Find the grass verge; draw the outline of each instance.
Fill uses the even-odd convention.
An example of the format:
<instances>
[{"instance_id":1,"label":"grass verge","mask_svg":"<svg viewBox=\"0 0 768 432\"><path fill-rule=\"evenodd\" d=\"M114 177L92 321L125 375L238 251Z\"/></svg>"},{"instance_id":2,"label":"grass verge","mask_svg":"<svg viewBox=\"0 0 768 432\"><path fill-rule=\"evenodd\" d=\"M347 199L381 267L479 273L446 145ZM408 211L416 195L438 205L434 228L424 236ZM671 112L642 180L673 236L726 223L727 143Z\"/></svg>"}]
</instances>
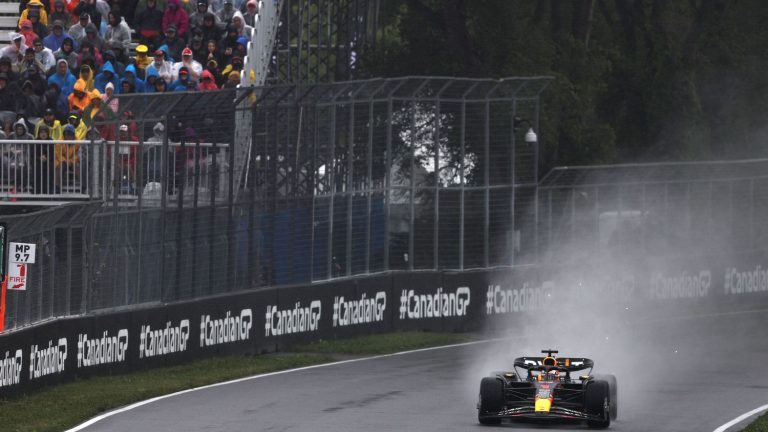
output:
<instances>
[{"instance_id":1,"label":"grass verge","mask_svg":"<svg viewBox=\"0 0 768 432\"><path fill-rule=\"evenodd\" d=\"M742 432L768 432L768 414L763 414L745 428Z\"/></svg>"},{"instance_id":2,"label":"grass verge","mask_svg":"<svg viewBox=\"0 0 768 432\"><path fill-rule=\"evenodd\" d=\"M308 345L293 347L292 352L257 356L230 356L200 360L181 365L127 374L97 377L76 381L36 391L25 396L0 401L0 431L28 432L63 431L104 412L152 397L210 384L262 373L330 362L341 357L382 354L469 341L468 337L463 335L419 332L401 332L340 340L316 342Z\"/></svg>"}]
</instances>

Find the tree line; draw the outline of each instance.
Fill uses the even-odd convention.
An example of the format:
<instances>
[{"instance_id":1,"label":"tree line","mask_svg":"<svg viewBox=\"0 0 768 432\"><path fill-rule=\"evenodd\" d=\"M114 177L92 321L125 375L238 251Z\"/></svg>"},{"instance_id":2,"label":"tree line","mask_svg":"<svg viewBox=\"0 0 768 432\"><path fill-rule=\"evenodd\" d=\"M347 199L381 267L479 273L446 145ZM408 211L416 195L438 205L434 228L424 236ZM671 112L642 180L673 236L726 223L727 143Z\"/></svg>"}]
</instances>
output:
<instances>
[{"instance_id":1,"label":"tree line","mask_svg":"<svg viewBox=\"0 0 768 432\"><path fill-rule=\"evenodd\" d=\"M447 76L492 77L551 75L556 78L543 95L539 136L545 169L557 165L596 164L672 160L694 160L760 157L766 155L763 142L768 131L763 120L768 109L768 25L768 3L758 0L390 0L381 2L376 46L360 59L360 72L368 76L434 75Z\"/></svg>"}]
</instances>

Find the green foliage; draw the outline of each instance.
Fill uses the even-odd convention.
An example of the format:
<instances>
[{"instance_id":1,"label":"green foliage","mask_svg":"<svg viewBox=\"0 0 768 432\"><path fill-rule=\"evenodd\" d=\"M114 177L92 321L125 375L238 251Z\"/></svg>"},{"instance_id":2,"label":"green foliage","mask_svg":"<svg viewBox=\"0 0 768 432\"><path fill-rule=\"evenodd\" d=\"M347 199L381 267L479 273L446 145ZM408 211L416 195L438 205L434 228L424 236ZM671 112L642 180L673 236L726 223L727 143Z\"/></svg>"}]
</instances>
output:
<instances>
[{"instance_id":1,"label":"green foliage","mask_svg":"<svg viewBox=\"0 0 768 432\"><path fill-rule=\"evenodd\" d=\"M395 0L384 2L382 24L375 52L369 54L363 67L369 76L431 75L486 77L553 75L557 81L544 93L540 126L543 159L547 167L566 164L588 164L653 160L676 160L757 157L766 155L761 141L767 133L763 119L768 111L768 78L764 72L768 64L764 51L768 40L768 4L758 0L699 0L684 2L645 0Z\"/></svg>"},{"instance_id":2,"label":"green foliage","mask_svg":"<svg viewBox=\"0 0 768 432\"><path fill-rule=\"evenodd\" d=\"M743 432L768 432L768 414L763 414L748 426L745 428Z\"/></svg>"},{"instance_id":3,"label":"green foliage","mask_svg":"<svg viewBox=\"0 0 768 432\"><path fill-rule=\"evenodd\" d=\"M768 414L764 414L759 417L752 423L745 428L742 432L768 432Z\"/></svg>"}]
</instances>

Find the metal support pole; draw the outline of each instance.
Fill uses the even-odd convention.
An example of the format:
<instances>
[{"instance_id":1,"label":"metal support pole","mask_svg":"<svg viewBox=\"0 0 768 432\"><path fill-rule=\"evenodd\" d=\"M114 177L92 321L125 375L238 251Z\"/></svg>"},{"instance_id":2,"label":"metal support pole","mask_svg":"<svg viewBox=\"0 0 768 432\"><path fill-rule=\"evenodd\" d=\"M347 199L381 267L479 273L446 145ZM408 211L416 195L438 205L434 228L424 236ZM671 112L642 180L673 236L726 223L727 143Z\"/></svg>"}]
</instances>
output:
<instances>
[{"instance_id":1,"label":"metal support pole","mask_svg":"<svg viewBox=\"0 0 768 432\"><path fill-rule=\"evenodd\" d=\"M187 175L186 164L186 138L184 135L180 142L180 151L183 156L183 162L181 179L178 184L177 205L176 241L176 258L175 275L173 289L173 296L170 300L175 301L180 299L179 293L179 289L181 285L181 270L183 259L183 245L182 236L183 210L186 179Z\"/></svg>"},{"instance_id":2,"label":"metal support pole","mask_svg":"<svg viewBox=\"0 0 768 432\"><path fill-rule=\"evenodd\" d=\"M252 288L260 285L259 280L261 276L260 260L258 258L258 244L256 236L257 232L256 222L257 214L256 208L257 188L257 177L258 173L256 164L257 158L257 126L256 115L258 107L254 106L249 113L251 117L251 145L249 155L249 162L248 177L245 178L245 183L250 189L248 233L249 239L248 257L249 279ZM211 247L209 268L213 269L213 250L214 234L213 227L210 228L210 241ZM215 217L215 200L212 196L211 226ZM209 284L209 293L213 288L213 279ZM216 178L219 178L217 173Z\"/></svg>"},{"instance_id":3,"label":"metal support pole","mask_svg":"<svg viewBox=\"0 0 768 432\"><path fill-rule=\"evenodd\" d=\"M318 149L320 145L319 126L319 110L315 109L313 132L314 145L312 151L313 155L311 167L309 171L311 178L310 193L312 198L311 203L311 221L312 221L310 249L310 277L311 281L317 280L315 270L315 255L316 249L315 245L316 239L315 235L316 231L315 225L317 213L316 212L316 204L318 191L317 184L318 182L317 177L319 174L318 169L315 163L318 157ZM328 168L326 164L325 168L327 173Z\"/></svg>"},{"instance_id":4,"label":"metal support pole","mask_svg":"<svg viewBox=\"0 0 768 432\"><path fill-rule=\"evenodd\" d=\"M571 205L571 236L570 241L574 241L575 234L576 230L576 196L577 196L575 187L571 187L571 195L570 199Z\"/></svg>"},{"instance_id":5,"label":"metal support pole","mask_svg":"<svg viewBox=\"0 0 768 432\"><path fill-rule=\"evenodd\" d=\"M552 240L552 188L547 191L548 207L547 212L547 247L550 247ZM539 258L539 263L541 260L539 256ZM538 238L537 243L538 245Z\"/></svg>"},{"instance_id":6,"label":"metal support pole","mask_svg":"<svg viewBox=\"0 0 768 432\"><path fill-rule=\"evenodd\" d=\"M485 105L484 140L484 163L485 167L484 174L484 207L483 230L483 266L487 268L489 266L490 244L489 246L490 238L489 232L490 218L490 169L490 102L486 100Z\"/></svg>"},{"instance_id":7,"label":"metal support pole","mask_svg":"<svg viewBox=\"0 0 768 432\"><path fill-rule=\"evenodd\" d=\"M642 187L641 198L641 207L643 211L643 218L646 219L648 214L650 213L647 208L647 185L643 183ZM642 234L641 238L642 252L647 252L647 235L648 237L647 227L648 223L642 223L641 226Z\"/></svg>"},{"instance_id":8,"label":"metal support pole","mask_svg":"<svg viewBox=\"0 0 768 432\"><path fill-rule=\"evenodd\" d=\"M200 139L196 138L193 160L194 162L193 177L193 195L192 222L191 247L192 245L191 264L190 268L192 272L192 276L190 279L190 292L196 297L203 294L199 289L198 277L196 277L197 269L197 260L196 245L194 240L197 236L199 228L199 213L198 209L200 184ZM233 165L231 168L234 169Z\"/></svg>"},{"instance_id":9,"label":"metal support pole","mask_svg":"<svg viewBox=\"0 0 768 432\"><path fill-rule=\"evenodd\" d=\"M685 212L686 236L689 240L691 237L692 228L691 225L691 183L686 183L686 207Z\"/></svg>"},{"instance_id":10,"label":"metal support pole","mask_svg":"<svg viewBox=\"0 0 768 432\"><path fill-rule=\"evenodd\" d=\"M390 217L391 211L390 207L391 195L392 157L392 126L393 102L390 96L387 102L387 120L386 143L385 181L385 237L384 260L384 267L387 271L391 268L390 263Z\"/></svg>"},{"instance_id":11,"label":"metal support pole","mask_svg":"<svg viewBox=\"0 0 768 432\"><path fill-rule=\"evenodd\" d=\"M372 179L373 173L373 139L374 117L374 106L373 102L369 102L368 121L368 131L367 154L367 174L365 183L366 187L367 209L366 213L365 268L365 272L366 274L370 273L371 226L372 210L372 195L373 183Z\"/></svg>"},{"instance_id":12,"label":"metal support pole","mask_svg":"<svg viewBox=\"0 0 768 432\"><path fill-rule=\"evenodd\" d=\"M50 248L51 252L50 261L50 272L51 276L59 274L58 273L57 266L56 264L58 252L56 248L57 241L56 240L56 229L52 227L50 231L51 235ZM48 290L49 298L49 312L47 316L51 316L54 309L57 289L57 281L55 277L50 277L49 280L50 285ZM41 315L37 318L40 319L46 316L42 311L42 299L44 296L42 289L43 283L39 284L41 292L39 296L40 300L40 306L38 310ZM44 280L41 276L41 282ZM44 274L40 275L44 277Z\"/></svg>"},{"instance_id":13,"label":"metal support pole","mask_svg":"<svg viewBox=\"0 0 768 432\"><path fill-rule=\"evenodd\" d=\"M170 174L168 169L169 137L168 133L170 129L167 114L164 118L165 131L161 149L161 209L160 213L161 217L160 248L160 273L158 278L159 282L158 291L159 289L159 295L157 300L162 301L166 300L165 286L166 256L167 198L168 193L171 189L169 186L169 178Z\"/></svg>"},{"instance_id":14,"label":"metal support pole","mask_svg":"<svg viewBox=\"0 0 768 432\"><path fill-rule=\"evenodd\" d=\"M353 205L356 192L356 186L354 180L354 137L355 139L354 128L355 104L351 103L351 107L349 113L349 137L347 161L347 180L348 186L346 192L347 192L346 251L345 276L351 276L352 259Z\"/></svg>"},{"instance_id":15,"label":"metal support pole","mask_svg":"<svg viewBox=\"0 0 768 432\"><path fill-rule=\"evenodd\" d=\"M228 204L227 221L227 236L228 240L227 263L227 274L231 276L235 274L235 259L234 223L235 179L234 181L235 174L234 170L235 164L235 147L234 138L232 138L228 146L228 193L227 200ZM237 290L231 279L226 282L227 291Z\"/></svg>"},{"instance_id":16,"label":"metal support pole","mask_svg":"<svg viewBox=\"0 0 768 432\"><path fill-rule=\"evenodd\" d=\"M535 185L539 185L540 143L539 144L540 138L538 138L534 144L535 150L534 159L534 176L533 180ZM538 240L539 222L539 205L538 186L533 186L537 188L534 194L534 239ZM534 115L535 117L534 122L536 130L540 132L539 125L539 113L540 109L539 104L539 99L535 98L535 111ZM538 241L534 241L534 257L537 262L539 261L539 254ZM543 136L543 134L539 133L539 137Z\"/></svg>"},{"instance_id":17,"label":"metal support pole","mask_svg":"<svg viewBox=\"0 0 768 432\"><path fill-rule=\"evenodd\" d=\"M756 249L755 242L755 182L754 178L750 180L750 190L749 229L749 242L750 250Z\"/></svg>"},{"instance_id":18,"label":"metal support pole","mask_svg":"<svg viewBox=\"0 0 768 432\"><path fill-rule=\"evenodd\" d=\"M409 219L408 250L408 261L407 270L413 270L414 255L415 207L415 164L416 128L416 102L412 100L411 107L410 142L410 184Z\"/></svg>"},{"instance_id":19,"label":"metal support pole","mask_svg":"<svg viewBox=\"0 0 768 432\"><path fill-rule=\"evenodd\" d=\"M336 140L336 105L334 104L331 109L331 116L330 121L331 125L330 130L331 135L329 145L331 154L329 167L327 169L329 177L330 190L329 218L329 224L327 246L328 255L326 259L327 273L327 279L334 278L333 269L333 260L334 250L333 246L334 230L334 212L336 189L336 170L337 168L335 152Z\"/></svg>"},{"instance_id":20,"label":"metal support pole","mask_svg":"<svg viewBox=\"0 0 768 432\"><path fill-rule=\"evenodd\" d=\"M436 271L439 267L439 225L440 221L439 212L439 194L441 182L440 175L440 161L441 117L441 104L439 98L436 104L434 133L435 151L434 161L435 175L433 206L433 260L432 269Z\"/></svg>"},{"instance_id":21,"label":"metal support pole","mask_svg":"<svg viewBox=\"0 0 768 432\"><path fill-rule=\"evenodd\" d=\"M595 249L599 250L600 246L599 223L599 214L600 216L599 207L599 190L597 186L593 187L594 201L593 207L594 211L593 219L595 225L593 228L594 232L594 241ZM621 211L619 211L619 218L621 218ZM619 195L621 196L621 192Z\"/></svg>"},{"instance_id":22,"label":"metal support pole","mask_svg":"<svg viewBox=\"0 0 768 432\"><path fill-rule=\"evenodd\" d=\"M462 101L461 109L460 138L460 183L459 208L460 212L459 233L459 270L464 270L464 238L465 230L464 226L465 220L465 164L466 151L465 147L466 143L466 101Z\"/></svg>"},{"instance_id":23,"label":"metal support pole","mask_svg":"<svg viewBox=\"0 0 768 432\"><path fill-rule=\"evenodd\" d=\"M118 159L120 157L120 137L118 132L115 137L114 145L112 153L112 163L113 195L114 224L117 226L115 231L119 231L119 227L120 221L118 216L119 212L120 175L118 173ZM119 234L110 240L112 244L112 267L113 271L111 272L112 280L112 289L116 290L119 286L118 282L121 272L116 270L119 269L118 250L118 244ZM128 290L126 285L122 303L127 304ZM114 302L118 296L113 293L112 298ZM120 125L119 121L116 130L119 131ZM110 306L117 306L115 303Z\"/></svg>"},{"instance_id":24,"label":"metal support pole","mask_svg":"<svg viewBox=\"0 0 768 432\"><path fill-rule=\"evenodd\" d=\"M730 181L728 190L729 196L728 202L729 208L728 224L730 237L733 238L735 229L734 218L734 198L733 200L734 192L734 181Z\"/></svg>"},{"instance_id":25,"label":"metal support pole","mask_svg":"<svg viewBox=\"0 0 768 432\"><path fill-rule=\"evenodd\" d=\"M511 238L509 262L510 267L516 265L516 255L515 251L516 245L516 220L515 213L516 207L515 203L516 195L516 144L515 121L517 110L517 105L516 100L512 100L512 111L510 119L511 152L510 165L511 190L510 203L510 229L512 234Z\"/></svg>"},{"instance_id":26,"label":"metal support pole","mask_svg":"<svg viewBox=\"0 0 768 432\"><path fill-rule=\"evenodd\" d=\"M43 304L43 299L44 295L43 290L45 278L44 265L39 265L39 272L40 282L36 284L37 290L37 295L33 297L37 299L37 304L36 306L37 314L34 320L38 321L43 318L42 310ZM55 274L55 230L51 228L50 232L51 238L48 245L51 251L50 255L46 258L50 261L50 270L51 274ZM55 282L54 278L50 278L50 285L48 288L48 293L53 293L55 288ZM27 320L27 323L31 323L32 314L30 314ZM32 295L27 296L31 304ZM39 244L46 244L42 240Z\"/></svg>"},{"instance_id":27,"label":"metal support pole","mask_svg":"<svg viewBox=\"0 0 768 432\"><path fill-rule=\"evenodd\" d=\"M210 193L210 206L209 213L210 219L208 225L208 243L209 248L208 253L209 257L208 264L208 285L205 291L207 295L213 294L215 285L214 273L215 275L215 238L216 194L218 186L219 173L218 158L218 153L219 149L215 141L212 148L212 160L211 167L212 171L209 175L209 178L212 183L209 187ZM249 220L249 256L251 252L250 244L252 236L252 227ZM253 200L251 200L251 217L253 213ZM249 259L249 272L252 267Z\"/></svg>"},{"instance_id":28,"label":"metal support pole","mask_svg":"<svg viewBox=\"0 0 768 432\"><path fill-rule=\"evenodd\" d=\"M66 264L66 289L65 308L67 315L72 315L71 305L72 283L73 266L72 253L72 242L73 238L72 233L72 227L67 227L67 241Z\"/></svg>"},{"instance_id":29,"label":"metal support pole","mask_svg":"<svg viewBox=\"0 0 768 432\"><path fill-rule=\"evenodd\" d=\"M80 313L87 313L89 310L89 300L92 284L92 280L90 276L91 269L93 268L91 261L91 252L93 249L93 223L89 223L84 226L81 245L83 251L83 262L82 275L83 287L81 296ZM91 222L94 219L90 218Z\"/></svg>"},{"instance_id":30,"label":"metal support pole","mask_svg":"<svg viewBox=\"0 0 768 432\"><path fill-rule=\"evenodd\" d=\"M144 132L145 128L143 122L139 130L139 146L135 165L137 173L136 180L136 184L135 188L138 196L137 202L138 208L138 240L137 275L134 293L134 301L139 303L141 298L142 277L143 227L143 219L144 214L142 210L143 198L144 166L143 162L144 156Z\"/></svg>"}]
</instances>

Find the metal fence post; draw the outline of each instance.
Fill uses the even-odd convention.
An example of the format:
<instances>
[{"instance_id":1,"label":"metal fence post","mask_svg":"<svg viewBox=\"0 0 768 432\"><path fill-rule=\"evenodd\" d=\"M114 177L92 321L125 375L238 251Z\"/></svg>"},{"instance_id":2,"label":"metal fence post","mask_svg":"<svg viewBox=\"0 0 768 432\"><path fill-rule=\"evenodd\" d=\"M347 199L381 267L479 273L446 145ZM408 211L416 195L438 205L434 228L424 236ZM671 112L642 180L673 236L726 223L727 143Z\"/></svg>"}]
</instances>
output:
<instances>
[{"instance_id":1,"label":"metal fence post","mask_svg":"<svg viewBox=\"0 0 768 432\"><path fill-rule=\"evenodd\" d=\"M408 244L408 259L407 270L414 270L415 248L414 250L415 226L415 195L416 191L415 182L415 158L416 136L416 103L413 99L410 106L411 110L410 137L410 176L409 199L409 221Z\"/></svg>"},{"instance_id":2,"label":"metal fence post","mask_svg":"<svg viewBox=\"0 0 768 432\"><path fill-rule=\"evenodd\" d=\"M355 127L354 123L355 109L355 105L354 100L351 100L349 114L349 131L348 136L349 142L347 148L347 174L346 201L347 206L346 219L346 251L345 268L344 275L348 276L352 274L352 259L353 207L354 197L357 192L354 180L354 143L355 135L354 131Z\"/></svg>"},{"instance_id":3,"label":"metal fence post","mask_svg":"<svg viewBox=\"0 0 768 432\"><path fill-rule=\"evenodd\" d=\"M328 243L327 268L327 276L329 279L334 277L333 259L335 251L334 248L334 237L335 233L334 228L335 206L335 202L334 198L337 192L336 177L336 173L337 167L335 151L336 143L336 104L331 107L331 116L330 120L331 125L330 130L331 137L329 143L330 153L330 165L326 170L329 174L330 193L328 238L327 243Z\"/></svg>"},{"instance_id":4,"label":"metal fence post","mask_svg":"<svg viewBox=\"0 0 768 432\"><path fill-rule=\"evenodd\" d=\"M384 234L385 238L384 247L384 270L390 270L390 222L391 210L390 206L391 202L391 187L392 165L392 125L393 103L392 97L390 93L387 100L387 125L385 149L385 188L384 193L385 209Z\"/></svg>"},{"instance_id":5,"label":"metal fence post","mask_svg":"<svg viewBox=\"0 0 768 432\"><path fill-rule=\"evenodd\" d=\"M485 164L483 184L484 182L484 204L483 227L483 267L489 267L490 243L489 235L490 215L490 139L490 101L486 99L485 103L484 140L484 166Z\"/></svg>"},{"instance_id":6,"label":"metal fence post","mask_svg":"<svg viewBox=\"0 0 768 432\"><path fill-rule=\"evenodd\" d=\"M169 139L170 124L168 115L164 115L164 120L165 128L163 138L161 154L161 189L160 193L161 205L160 216L161 214L160 245L160 268L158 292L158 300L162 301L166 301L167 295L165 287L166 258L166 239L167 217L167 195L172 190L170 186L170 175L168 167Z\"/></svg>"}]
</instances>

